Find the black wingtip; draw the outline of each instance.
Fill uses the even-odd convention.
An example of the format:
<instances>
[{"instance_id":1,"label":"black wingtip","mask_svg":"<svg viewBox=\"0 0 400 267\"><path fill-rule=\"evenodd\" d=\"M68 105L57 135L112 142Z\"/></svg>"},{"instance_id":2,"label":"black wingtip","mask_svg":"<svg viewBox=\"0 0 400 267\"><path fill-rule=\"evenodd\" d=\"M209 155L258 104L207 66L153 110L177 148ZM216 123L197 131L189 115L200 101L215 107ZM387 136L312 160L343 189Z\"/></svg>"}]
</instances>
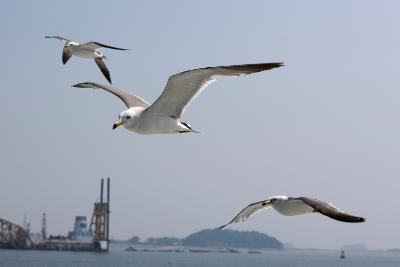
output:
<instances>
[{"instance_id":1,"label":"black wingtip","mask_svg":"<svg viewBox=\"0 0 400 267\"><path fill-rule=\"evenodd\" d=\"M254 64L255 65L261 65L275 67L280 67L285 66L285 62L271 62L273 63L268 63Z\"/></svg>"},{"instance_id":2,"label":"black wingtip","mask_svg":"<svg viewBox=\"0 0 400 267\"><path fill-rule=\"evenodd\" d=\"M269 63L265 64L268 66L269 65L271 69L276 68L282 67L286 65L285 64L284 62L276 62L274 63Z\"/></svg>"},{"instance_id":3,"label":"black wingtip","mask_svg":"<svg viewBox=\"0 0 400 267\"><path fill-rule=\"evenodd\" d=\"M366 219L362 217L360 217L357 219L358 220L356 221L361 223L362 222L366 222Z\"/></svg>"},{"instance_id":4,"label":"black wingtip","mask_svg":"<svg viewBox=\"0 0 400 267\"><path fill-rule=\"evenodd\" d=\"M280 67L285 66L285 62L273 62L275 63L266 63L266 65L269 64L271 66L273 67L271 68L276 68Z\"/></svg>"},{"instance_id":5,"label":"black wingtip","mask_svg":"<svg viewBox=\"0 0 400 267\"><path fill-rule=\"evenodd\" d=\"M82 82L80 83L76 83L78 84L71 85L71 87L80 88L93 88L97 86L94 82Z\"/></svg>"},{"instance_id":6,"label":"black wingtip","mask_svg":"<svg viewBox=\"0 0 400 267\"><path fill-rule=\"evenodd\" d=\"M273 62L271 63L256 63L252 64L236 65L225 66L221 66L222 68L226 68L232 70L243 71L242 75L243 74L247 74L259 72L269 70L276 68L278 68L284 66L284 62Z\"/></svg>"},{"instance_id":7,"label":"black wingtip","mask_svg":"<svg viewBox=\"0 0 400 267\"><path fill-rule=\"evenodd\" d=\"M70 87L79 88L83 88L83 84L84 84L88 83L86 82L82 83L78 83L70 86Z\"/></svg>"},{"instance_id":8,"label":"black wingtip","mask_svg":"<svg viewBox=\"0 0 400 267\"><path fill-rule=\"evenodd\" d=\"M103 58L95 58L94 60L97 65L104 76L110 84L112 84L110 72L109 71L102 59Z\"/></svg>"},{"instance_id":9,"label":"black wingtip","mask_svg":"<svg viewBox=\"0 0 400 267\"><path fill-rule=\"evenodd\" d=\"M91 41L94 43L104 48L108 48L111 49L124 51L126 50L130 50L132 49L122 48L116 47L108 45L98 42Z\"/></svg>"},{"instance_id":10,"label":"black wingtip","mask_svg":"<svg viewBox=\"0 0 400 267\"><path fill-rule=\"evenodd\" d=\"M352 216L352 217L345 220L341 220L344 222L351 223L362 223L366 221L366 219L362 217L356 217Z\"/></svg>"}]
</instances>

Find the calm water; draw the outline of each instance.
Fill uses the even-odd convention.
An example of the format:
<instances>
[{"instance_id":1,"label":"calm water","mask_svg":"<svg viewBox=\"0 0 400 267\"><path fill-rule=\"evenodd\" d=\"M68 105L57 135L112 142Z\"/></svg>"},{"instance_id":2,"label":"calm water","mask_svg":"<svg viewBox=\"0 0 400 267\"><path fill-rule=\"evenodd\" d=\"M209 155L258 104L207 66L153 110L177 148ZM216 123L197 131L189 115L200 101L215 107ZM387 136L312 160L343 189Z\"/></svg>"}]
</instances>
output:
<instances>
[{"instance_id":1,"label":"calm water","mask_svg":"<svg viewBox=\"0 0 400 267\"><path fill-rule=\"evenodd\" d=\"M108 254L104 253L78 252L33 251L0 250L0 267L17 267L21 266L38 267L64 267L68 266L81 267L90 267L94 266L99 267L107 266L118 267L126 266L145 267L155 267L157 266L168 267L172 266L177 267L237 267L241 266L250 267L265 267L269 266L278 267L310 267L317 266L330 267L337 266L368 267L370 266L389 267L395 266L400 267L400 253L381 252L351 253L347 253L346 259L339 259L339 251L300 251L282 252L272 251L261 254L252 254L242 253L238 254L226 253L191 253L187 252L179 253L153 252L129 252L122 250L127 246L115 246L114 244Z\"/></svg>"}]
</instances>

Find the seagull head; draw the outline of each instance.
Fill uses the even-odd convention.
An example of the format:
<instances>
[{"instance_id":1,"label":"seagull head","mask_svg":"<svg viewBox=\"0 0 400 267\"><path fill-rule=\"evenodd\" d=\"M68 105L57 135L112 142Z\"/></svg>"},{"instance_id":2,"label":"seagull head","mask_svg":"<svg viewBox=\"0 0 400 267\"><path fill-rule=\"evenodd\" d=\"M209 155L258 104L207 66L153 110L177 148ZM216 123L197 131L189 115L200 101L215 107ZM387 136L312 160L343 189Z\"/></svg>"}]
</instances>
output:
<instances>
[{"instance_id":1,"label":"seagull head","mask_svg":"<svg viewBox=\"0 0 400 267\"><path fill-rule=\"evenodd\" d=\"M286 196L273 196L271 197L267 200L262 203L262 206L271 205L275 202L278 201L278 202L283 200L284 201L290 199Z\"/></svg>"},{"instance_id":2,"label":"seagull head","mask_svg":"<svg viewBox=\"0 0 400 267\"><path fill-rule=\"evenodd\" d=\"M79 44L79 43L72 41L68 41L65 43L65 47L76 46L80 45Z\"/></svg>"},{"instance_id":3,"label":"seagull head","mask_svg":"<svg viewBox=\"0 0 400 267\"><path fill-rule=\"evenodd\" d=\"M270 201L273 202L277 200L288 200L289 198L290 197L286 196L280 195L282 196L274 196L270 197Z\"/></svg>"},{"instance_id":4,"label":"seagull head","mask_svg":"<svg viewBox=\"0 0 400 267\"><path fill-rule=\"evenodd\" d=\"M120 126L122 125L126 128L134 127L133 126L135 118L135 115L137 115L136 111L135 113L135 108L130 108L120 113L119 118L113 125L113 129L115 129Z\"/></svg>"}]
</instances>

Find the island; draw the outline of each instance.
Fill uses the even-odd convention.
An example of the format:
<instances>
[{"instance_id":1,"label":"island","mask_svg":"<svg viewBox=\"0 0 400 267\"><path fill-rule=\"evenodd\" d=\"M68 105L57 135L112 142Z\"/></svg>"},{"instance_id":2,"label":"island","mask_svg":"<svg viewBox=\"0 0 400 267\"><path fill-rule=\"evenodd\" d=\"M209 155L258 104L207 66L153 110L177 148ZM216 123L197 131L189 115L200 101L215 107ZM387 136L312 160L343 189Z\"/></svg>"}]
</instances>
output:
<instances>
[{"instance_id":1,"label":"island","mask_svg":"<svg viewBox=\"0 0 400 267\"><path fill-rule=\"evenodd\" d=\"M168 246L180 246L198 248L239 248L255 250L256 249L270 249L279 250L283 249L284 244L275 238L263 233L252 231L222 230L216 229L206 229L190 234L186 237L181 239L173 237L153 237L149 238L145 241L140 241L139 236L134 236L126 241L113 241L115 242L133 245Z\"/></svg>"}]
</instances>

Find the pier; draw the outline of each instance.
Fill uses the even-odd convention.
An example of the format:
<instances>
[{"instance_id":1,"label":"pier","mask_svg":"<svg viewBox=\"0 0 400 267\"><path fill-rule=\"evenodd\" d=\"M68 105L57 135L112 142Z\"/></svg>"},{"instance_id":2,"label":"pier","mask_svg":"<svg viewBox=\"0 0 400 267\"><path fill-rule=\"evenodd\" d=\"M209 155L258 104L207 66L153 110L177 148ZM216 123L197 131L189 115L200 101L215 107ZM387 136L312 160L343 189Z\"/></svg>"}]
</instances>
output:
<instances>
[{"instance_id":1,"label":"pier","mask_svg":"<svg viewBox=\"0 0 400 267\"><path fill-rule=\"evenodd\" d=\"M42 218L41 240L32 240L29 227L26 229L16 224L0 218L0 248L7 249L27 249L46 250L69 251L91 251L108 252L109 242L110 205L110 178L107 178L107 188L106 201L103 200L104 179L101 179L100 194L100 202L95 202L88 233L88 235L81 236L71 232L68 236L47 236L47 230L46 215L44 212ZM83 228L86 229L86 217L82 216L77 216L75 219L75 225L80 223L83 224ZM74 229L75 233L78 230Z\"/></svg>"}]
</instances>

